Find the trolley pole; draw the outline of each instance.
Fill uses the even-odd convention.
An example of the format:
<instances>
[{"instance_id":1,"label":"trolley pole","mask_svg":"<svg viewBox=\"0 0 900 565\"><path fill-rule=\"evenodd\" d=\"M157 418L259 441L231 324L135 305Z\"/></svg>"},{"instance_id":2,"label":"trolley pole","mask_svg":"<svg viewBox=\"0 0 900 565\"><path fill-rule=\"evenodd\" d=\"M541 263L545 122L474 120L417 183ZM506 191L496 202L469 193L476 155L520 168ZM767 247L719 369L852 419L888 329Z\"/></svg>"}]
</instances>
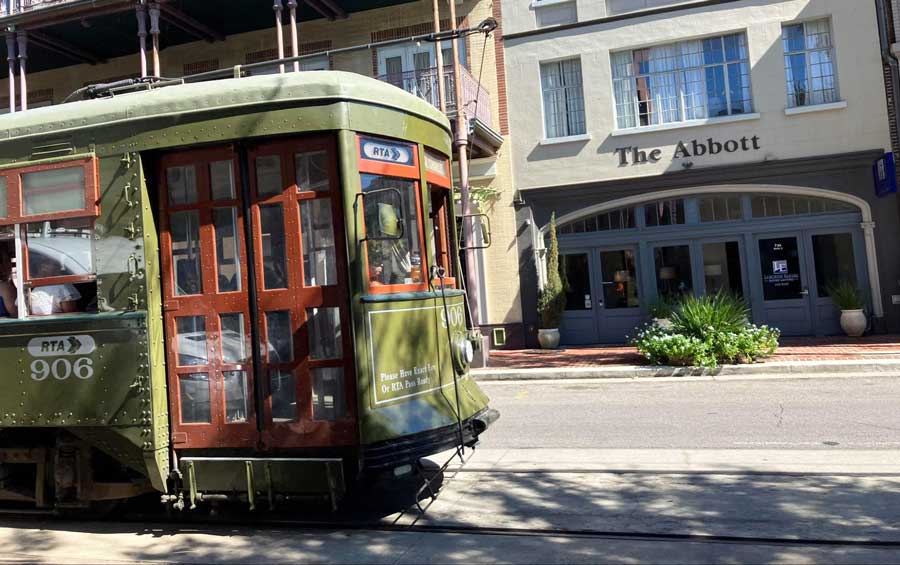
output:
<instances>
[{"instance_id":1,"label":"trolley pole","mask_svg":"<svg viewBox=\"0 0 900 565\"><path fill-rule=\"evenodd\" d=\"M472 213L469 189L468 150L468 121L465 114L458 44L455 0L449 0L450 21L452 42L452 52L456 110L456 123L455 144L457 148L460 177L459 182L463 217L462 227L464 247L471 247L475 244L471 218L466 217ZM466 249L466 287L471 307L472 324L479 333L482 322L481 313L480 276L476 256L473 249ZM480 359L476 358L476 365L488 366L489 349L486 338L481 335ZM436 50L440 51L440 45L438 41Z\"/></svg>"},{"instance_id":2,"label":"trolley pole","mask_svg":"<svg viewBox=\"0 0 900 565\"><path fill-rule=\"evenodd\" d=\"M443 115L446 115L446 90L443 76L444 72L444 64L441 43L437 41L436 46L436 72L437 88L439 99L439 107ZM439 0L433 0L434 34L440 34L441 30Z\"/></svg>"}]
</instances>

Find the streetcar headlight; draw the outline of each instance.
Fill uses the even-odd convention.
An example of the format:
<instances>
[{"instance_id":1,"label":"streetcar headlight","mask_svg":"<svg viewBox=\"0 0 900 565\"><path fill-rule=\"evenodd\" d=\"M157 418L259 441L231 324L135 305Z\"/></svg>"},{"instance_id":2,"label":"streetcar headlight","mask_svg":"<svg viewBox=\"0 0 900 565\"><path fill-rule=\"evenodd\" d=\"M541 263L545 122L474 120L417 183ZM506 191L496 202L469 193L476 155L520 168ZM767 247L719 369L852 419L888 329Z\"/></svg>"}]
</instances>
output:
<instances>
[{"instance_id":1,"label":"streetcar headlight","mask_svg":"<svg viewBox=\"0 0 900 565\"><path fill-rule=\"evenodd\" d=\"M466 338L461 336L455 341L454 348L455 348L454 355L456 361L458 372L462 373L466 371L474 359L474 350L471 342Z\"/></svg>"}]
</instances>

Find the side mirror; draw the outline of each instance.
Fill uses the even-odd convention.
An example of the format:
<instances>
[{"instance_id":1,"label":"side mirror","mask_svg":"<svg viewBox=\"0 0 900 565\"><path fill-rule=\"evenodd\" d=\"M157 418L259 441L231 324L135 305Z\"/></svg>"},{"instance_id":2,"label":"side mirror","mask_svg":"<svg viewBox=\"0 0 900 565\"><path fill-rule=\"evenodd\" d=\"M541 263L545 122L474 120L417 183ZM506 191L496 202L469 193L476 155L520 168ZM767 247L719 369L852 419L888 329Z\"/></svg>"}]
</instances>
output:
<instances>
[{"instance_id":1,"label":"side mirror","mask_svg":"<svg viewBox=\"0 0 900 565\"><path fill-rule=\"evenodd\" d=\"M363 202L364 221L366 229L366 237L360 241L397 240L403 239L404 235L405 222L402 214L403 206L402 194L397 188L383 188L356 194L357 203L361 198Z\"/></svg>"},{"instance_id":2,"label":"side mirror","mask_svg":"<svg viewBox=\"0 0 900 565\"><path fill-rule=\"evenodd\" d=\"M459 246L459 250L469 250L486 249L491 246L491 229L489 217L483 213L471 214L461 216L461 226ZM473 236L473 240L470 245L466 246L464 236L467 226L471 228L471 232Z\"/></svg>"}]
</instances>

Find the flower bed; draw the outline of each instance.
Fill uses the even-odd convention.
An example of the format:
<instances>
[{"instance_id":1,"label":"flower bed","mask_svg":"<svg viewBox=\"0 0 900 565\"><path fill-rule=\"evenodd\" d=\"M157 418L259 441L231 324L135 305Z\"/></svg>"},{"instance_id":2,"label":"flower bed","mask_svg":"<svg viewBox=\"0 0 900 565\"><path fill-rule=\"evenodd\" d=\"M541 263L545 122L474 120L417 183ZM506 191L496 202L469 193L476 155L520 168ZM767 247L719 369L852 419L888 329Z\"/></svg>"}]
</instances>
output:
<instances>
[{"instance_id":1,"label":"flower bed","mask_svg":"<svg viewBox=\"0 0 900 565\"><path fill-rule=\"evenodd\" d=\"M779 330L765 326L756 326L748 322L749 310L743 300L726 293L720 293L712 296L686 297L675 308L668 323L657 320L640 328L631 342L652 365L666 365L715 367L720 364L749 363L774 354L778 347Z\"/></svg>"}]
</instances>

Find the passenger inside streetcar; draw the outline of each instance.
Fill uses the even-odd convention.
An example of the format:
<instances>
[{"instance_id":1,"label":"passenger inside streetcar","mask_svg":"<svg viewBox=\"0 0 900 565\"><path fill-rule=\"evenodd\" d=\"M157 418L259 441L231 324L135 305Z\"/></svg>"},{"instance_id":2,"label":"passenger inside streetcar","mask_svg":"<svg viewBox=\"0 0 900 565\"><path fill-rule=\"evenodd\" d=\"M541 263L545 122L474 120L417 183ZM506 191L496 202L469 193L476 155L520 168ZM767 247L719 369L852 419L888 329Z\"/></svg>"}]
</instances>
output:
<instances>
[{"instance_id":1,"label":"passenger inside streetcar","mask_svg":"<svg viewBox=\"0 0 900 565\"><path fill-rule=\"evenodd\" d=\"M72 284L59 284L55 285L39 286L32 289L30 295L31 314L37 316L44 316L61 313L71 313L79 311L78 302L82 297L78 290ZM47 261L38 263L36 272L31 275L37 278L54 276L57 270Z\"/></svg>"},{"instance_id":2,"label":"passenger inside streetcar","mask_svg":"<svg viewBox=\"0 0 900 565\"><path fill-rule=\"evenodd\" d=\"M18 316L17 301L17 293L13 279L13 266L12 253L9 245L0 244L0 317L12 317L14 318Z\"/></svg>"}]
</instances>

